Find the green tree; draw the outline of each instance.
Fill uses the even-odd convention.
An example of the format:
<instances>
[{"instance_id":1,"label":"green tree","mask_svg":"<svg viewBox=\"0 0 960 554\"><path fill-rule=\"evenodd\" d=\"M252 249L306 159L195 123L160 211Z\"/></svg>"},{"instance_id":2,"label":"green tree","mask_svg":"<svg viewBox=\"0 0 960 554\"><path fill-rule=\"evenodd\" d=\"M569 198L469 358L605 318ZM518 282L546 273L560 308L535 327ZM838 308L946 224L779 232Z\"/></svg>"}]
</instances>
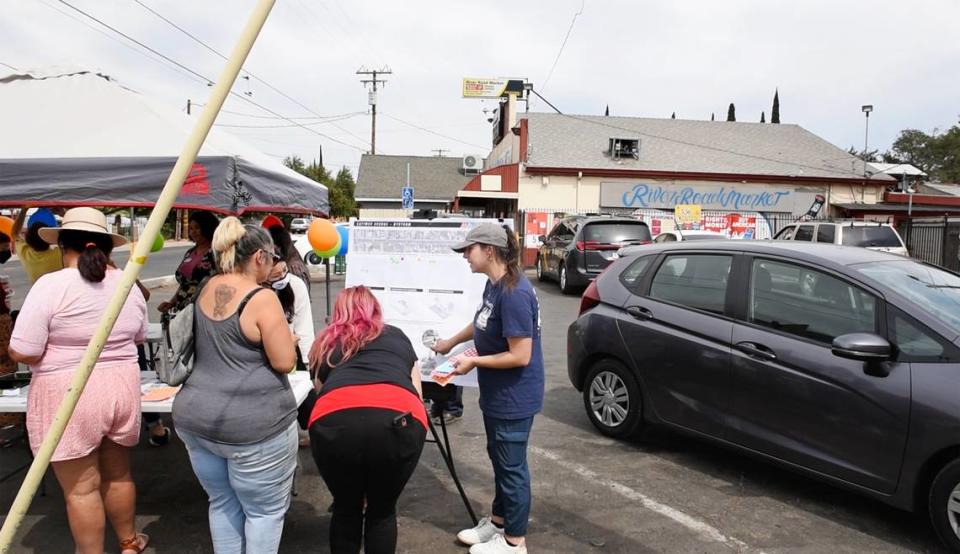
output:
<instances>
[{"instance_id":1,"label":"green tree","mask_svg":"<svg viewBox=\"0 0 960 554\"><path fill-rule=\"evenodd\" d=\"M765 123L765 112L763 111L762 110L761 115L760 123Z\"/></svg>"},{"instance_id":2,"label":"green tree","mask_svg":"<svg viewBox=\"0 0 960 554\"><path fill-rule=\"evenodd\" d=\"M345 218L358 215L358 210L354 194L356 185L351 172L347 167L342 167L338 173L330 189L331 216Z\"/></svg>"},{"instance_id":3,"label":"green tree","mask_svg":"<svg viewBox=\"0 0 960 554\"><path fill-rule=\"evenodd\" d=\"M775 95L773 100L773 104L771 114L771 124L780 124L780 106L778 94L778 89L775 89Z\"/></svg>"},{"instance_id":4,"label":"green tree","mask_svg":"<svg viewBox=\"0 0 960 554\"><path fill-rule=\"evenodd\" d=\"M852 146L848 148L847 152L851 155L868 162L877 162L886 161L880 154L877 149L867 151L865 155L863 151L857 150L854 146ZM887 162L891 164L896 162Z\"/></svg>"},{"instance_id":5,"label":"green tree","mask_svg":"<svg viewBox=\"0 0 960 554\"><path fill-rule=\"evenodd\" d=\"M676 114L674 111L671 116L671 119L676 119Z\"/></svg>"},{"instance_id":6,"label":"green tree","mask_svg":"<svg viewBox=\"0 0 960 554\"><path fill-rule=\"evenodd\" d=\"M936 138L922 131L914 129L906 129L901 132L893 144L889 154L901 163L908 163L928 173L932 172L936 169L937 163L934 145Z\"/></svg>"},{"instance_id":7,"label":"green tree","mask_svg":"<svg viewBox=\"0 0 960 554\"><path fill-rule=\"evenodd\" d=\"M728 112L726 121L731 122L735 122L736 120L735 111L735 107L734 103L730 103L728 108Z\"/></svg>"}]
</instances>

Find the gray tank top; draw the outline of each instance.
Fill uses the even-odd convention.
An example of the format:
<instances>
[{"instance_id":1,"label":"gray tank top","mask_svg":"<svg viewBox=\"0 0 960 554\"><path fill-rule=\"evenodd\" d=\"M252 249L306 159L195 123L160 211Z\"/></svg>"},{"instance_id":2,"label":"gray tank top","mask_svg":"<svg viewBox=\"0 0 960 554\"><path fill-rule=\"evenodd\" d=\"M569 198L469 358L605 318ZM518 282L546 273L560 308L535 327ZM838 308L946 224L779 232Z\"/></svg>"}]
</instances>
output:
<instances>
[{"instance_id":1,"label":"gray tank top","mask_svg":"<svg viewBox=\"0 0 960 554\"><path fill-rule=\"evenodd\" d=\"M216 321L205 315L198 305L194 308L195 362L192 374L175 397L172 411L175 425L179 428L213 442L234 445L252 444L267 439L288 428L296 418L297 406L287 376L274 371L270 365L262 344L252 342L244 335L240 326L240 315L247 301L262 289L257 287L245 297L234 314L222 321Z\"/></svg>"}]
</instances>

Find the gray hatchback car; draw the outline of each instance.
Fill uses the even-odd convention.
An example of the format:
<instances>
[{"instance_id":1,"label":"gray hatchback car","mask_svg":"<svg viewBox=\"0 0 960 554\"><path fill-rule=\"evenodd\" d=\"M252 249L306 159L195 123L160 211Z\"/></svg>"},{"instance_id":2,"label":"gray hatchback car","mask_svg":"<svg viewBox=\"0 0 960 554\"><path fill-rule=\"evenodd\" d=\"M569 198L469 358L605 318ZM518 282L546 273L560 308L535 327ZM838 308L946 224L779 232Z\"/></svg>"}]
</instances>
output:
<instances>
[{"instance_id":1,"label":"gray hatchback car","mask_svg":"<svg viewBox=\"0 0 960 554\"><path fill-rule=\"evenodd\" d=\"M628 248L583 294L580 317L568 329L568 371L571 382L582 393L586 413L593 424L606 436L625 437L640 434L648 424L657 424L713 439L907 510L927 509L938 535L952 549L960 553L960 275L898 256L859 248L794 242L715 241L695 243L676 243Z\"/></svg>"}]
</instances>

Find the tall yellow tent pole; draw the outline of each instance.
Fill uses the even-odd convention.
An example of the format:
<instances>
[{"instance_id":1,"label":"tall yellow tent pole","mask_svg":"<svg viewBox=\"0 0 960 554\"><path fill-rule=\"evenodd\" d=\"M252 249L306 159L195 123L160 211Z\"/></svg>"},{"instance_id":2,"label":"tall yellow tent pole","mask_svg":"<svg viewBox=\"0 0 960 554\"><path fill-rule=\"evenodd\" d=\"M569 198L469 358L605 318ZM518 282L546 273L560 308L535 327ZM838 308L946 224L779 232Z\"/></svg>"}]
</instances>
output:
<instances>
[{"instance_id":1,"label":"tall yellow tent pole","mask_svg":"<svg viewBox=\"0 0 960 554\"><path fill-rule=\"evenodd\" d=\"M276 0L258 0L254 9L216 84L165 185L131 257L124 270L120 284L106 308L97 330L90 341L69 388L61 404L0 530L0 553L10 552L15 534L25 516L34 495L99 356L131 289L148 257L152 246L188 174L195 159L271 10Z\"/></svg>"}]
</instances>

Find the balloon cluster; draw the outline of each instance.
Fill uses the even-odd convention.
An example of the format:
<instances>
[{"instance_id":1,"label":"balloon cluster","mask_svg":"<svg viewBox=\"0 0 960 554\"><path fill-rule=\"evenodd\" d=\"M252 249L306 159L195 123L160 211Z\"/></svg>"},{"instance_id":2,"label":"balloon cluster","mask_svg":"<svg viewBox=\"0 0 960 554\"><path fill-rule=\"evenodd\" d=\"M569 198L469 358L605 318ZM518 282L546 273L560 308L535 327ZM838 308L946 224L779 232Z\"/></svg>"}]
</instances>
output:
<instances>
[{"instance_id":1,"label":"balloon cluster","mask_svg":"<svg viewBox=\"0 0 960 554\"><path fill-rule=\"evenodd\" d=\"M328 258L345 255L347 251L348 247L349 238L348 234L349 230L347 226L336 226L327 219L315 219L311 224L307 233L307 239L317 255L322 258Z\"/></svg>"}]
</instances>

